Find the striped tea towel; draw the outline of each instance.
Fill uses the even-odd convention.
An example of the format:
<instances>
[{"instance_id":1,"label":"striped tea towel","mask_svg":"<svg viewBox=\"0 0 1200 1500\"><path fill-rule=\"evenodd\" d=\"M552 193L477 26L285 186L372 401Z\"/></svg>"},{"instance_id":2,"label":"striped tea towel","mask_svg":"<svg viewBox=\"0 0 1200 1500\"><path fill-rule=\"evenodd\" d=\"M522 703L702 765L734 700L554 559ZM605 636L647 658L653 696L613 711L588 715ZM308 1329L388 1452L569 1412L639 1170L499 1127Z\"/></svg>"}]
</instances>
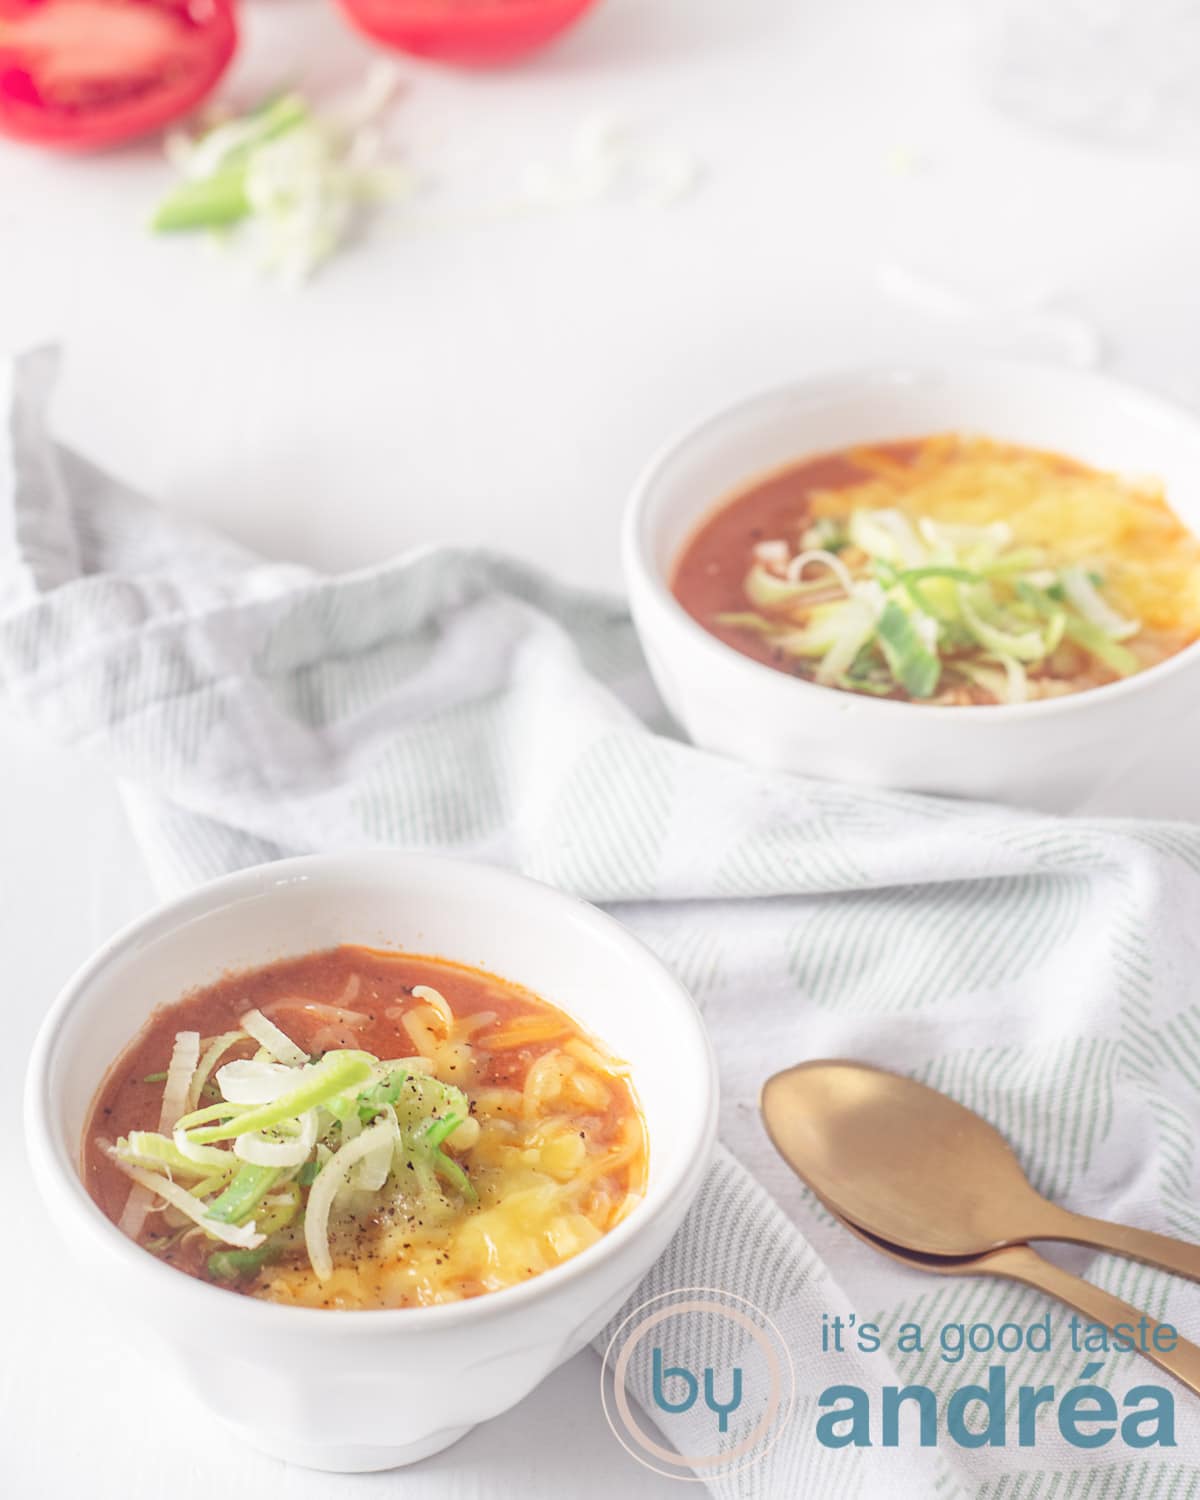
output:
<instances>
[{"instance_id":1,"label":"striped tea towel","mask_svg":"<svg viewBox=\"0 0 1200 1500\"><path fill-rule=\"evenodd\" d=\"M1200 1239L1196 1124L1200 1109L1200 829L1162 823L1074 821L823 784L751 769L696 750L669 735L621 601L561 587L520 562L475 551L434 548L336 578L269 562L168 517L48 438L43 420L52 362L40 355L4 371L0 464L0 687L6 712L109 764L125 784L149 861L164 890L280 855L383 844L447 851L509 865L611 908L688 983L708 1021L722 1066L722 1152L687 1224L634 1300L695 1284L728 1289L771 1314L795 1360L796 1400L790 1424L762 1463L708 1480L718 1497L986 1497L990 1500L1172 1500L1200 1483L1200 1406L1180 1392L1174 1448L1071 1447L1046 1407L1034 1447L991 1447L879 1445L878 1395L883 1385L921 1383L939 1395L986 1376L987 1353L947 1363L932 1336L923 1351L897 1352L893 1335L902 1323L1030 1322L1048 1310L1040 1296L1002 1284L925 1278L877 1258L822 1214L766 1144L755 1102L765 1074L806 1057L843 1054L904 1070L981 1110L1010 1137L1038 1187L1079 1210ZM1144 1267L1076 1250L1067 1262L1144 1309L1200 1335L1200 1290ZM872 1401L873 1446L825 1448L814 1435L820 1394L837 1382L861 1387ZM1052 1355L1009 1358L1009 1384L1078 1384L1085 1360L1065 1344L1065 1316ZM879 1324L884 1347L871 1354L821 1352L822 1315ZM667 1438L687 1451L703 1451L713 1419L700 1402L690 1413L659 1417ZM1108 1358L1098 1379L1117 1395L1158 1375L1134 1354ZM698 1339L689 1363L727 1375L742 1353Z\"/></svg>"}]
</instances>

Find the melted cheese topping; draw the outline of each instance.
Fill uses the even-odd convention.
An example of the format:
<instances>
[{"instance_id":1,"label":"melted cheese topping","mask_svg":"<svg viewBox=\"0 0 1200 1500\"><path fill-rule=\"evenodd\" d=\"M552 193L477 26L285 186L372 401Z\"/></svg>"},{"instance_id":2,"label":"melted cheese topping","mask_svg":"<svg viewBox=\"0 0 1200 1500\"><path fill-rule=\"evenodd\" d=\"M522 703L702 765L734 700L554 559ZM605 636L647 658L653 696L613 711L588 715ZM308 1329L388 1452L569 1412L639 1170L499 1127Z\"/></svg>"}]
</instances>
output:
<instances>
[{"instance_id":1,"label":"melted cheese topping","mask_svg":"<svg viewBox=\"0 0 1200 1500\"><path fill-rule=\"evenodd\" d=\"M473 1115L450 1139L479 1196L479 1206L467 1212L449 1197L405 1194L403 1172L397 1174L398 1189L381 1206L353 1193L344 1194L330 1232L335 1264L332 1277L321 1282L308 1265L270 1266L263 1271L253 1292L270 1300L317 1307L376 1308L435 1305L507 1287L556 1266L592 1245L641 1202L647 1164L644 1125L620 1076L621 1067L578 1032L562 1037L567 1024L559 1012L521 1016L496 1031L480 1035L474 1018L451 1019L449 1028L430 1007L408 1012L402 1022L428 1062L431 1074L468 1090ZM519 1086L475 1085L493 1051L512 1052L545 1042L548 1033L563 1040L531 1061Z\"/></svg>"},{"instance_id":2,"label":"melted cheese topping","mask_svg":"<svg viewBox=\"0 0 1200 1500\"><path fill-rule=\"evenodd\" d=\"M976 525L1002 521L1011 527L1015 543L1045 548L1050 565L1093 564L1103 568L1106 596L1118 611L1173 639L1175 650L1200 636L1200 541L1173 513L1158 480L1129 478L1084 467L1058 455L981 438L950 434L924 439L911 462L881 448L856 448L850 456L872 476L857 484L816 492L811 500L811 515L845 518L855 509L897 508L916 518Z\"/></svg>"}]
</instances>

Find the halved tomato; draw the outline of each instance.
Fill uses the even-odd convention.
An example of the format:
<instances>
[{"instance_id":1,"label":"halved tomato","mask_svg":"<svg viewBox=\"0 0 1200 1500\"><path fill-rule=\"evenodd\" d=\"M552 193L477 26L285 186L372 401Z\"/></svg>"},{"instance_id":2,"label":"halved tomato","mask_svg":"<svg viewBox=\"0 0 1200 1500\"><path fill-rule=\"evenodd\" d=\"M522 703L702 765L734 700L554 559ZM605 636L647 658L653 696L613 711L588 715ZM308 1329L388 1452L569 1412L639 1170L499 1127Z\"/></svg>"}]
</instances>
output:
<instances>
[{"instance_id":1,"label":"halved tomato","mask_svg":"<svg viewBox=\"0 0 1200 1500\"><path fill-rule=\"evenodd\" d=\"M0 0L0 132L19 139L68 150L83 150L104 146L152 131L190 110L211 91L235 52L237 35L231 0Z\"/></svg>"},{"instance_id":2,"label":"halved tomato","mask_svg":"<svg viewBox=\"0 0 1200 1500\"><path fill-rule=\"evenodd\" d=\"M484 65L507 62L545 44L576 21L597 0L339 0L344 11L357 27L373 38L410 53L439 60L472 65Z\"/></svg>"}]
</instances>

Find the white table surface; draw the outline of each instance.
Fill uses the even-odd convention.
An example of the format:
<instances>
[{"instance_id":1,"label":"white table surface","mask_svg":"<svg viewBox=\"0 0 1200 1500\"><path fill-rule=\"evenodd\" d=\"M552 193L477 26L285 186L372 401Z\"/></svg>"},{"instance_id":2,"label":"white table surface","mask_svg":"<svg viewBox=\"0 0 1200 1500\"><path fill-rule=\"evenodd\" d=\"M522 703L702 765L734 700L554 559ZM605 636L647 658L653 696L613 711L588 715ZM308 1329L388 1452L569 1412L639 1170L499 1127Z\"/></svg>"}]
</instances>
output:
<instances>
[{"instance_id":1,"label":"white table surface","mask_svg":"<svg viewBox=\"0 0 1200 1500\"><path fill-rule=\"evenodd\" d=\"M384 223L300 295L242 281L235 267L192 242L154 243L138 226L168 177L151 147L73 162L0 147L0 340L10 348L57 339L66 351L55 422L62 436L175 509L217 525L264 552L337 570L431 538L485 543L523 553L579 582L618 585L616 518L635 471L676 428L747 390L820 366L951 350L1039 352L1039 332L1001 314L965 322L909 306L887 291L890 265L999 304L1037 283L1100 330L1107 365L1185 399L1200 399L1195 273L1200 241L1194 162L1095 150L1028 132L988 108L977 74L982 8L925 0L607 0L593 19L534 68L471 77L404 65L411 86L396 126L414 159L467 191L452 223ZM0 1161L8 1204L0 1261L0 1492L24 1500L63 1496L321 1500L389 1493L436 1497L608 1496L617 1483L628 1500L678 1493L627 1459L602 1423L594 1358L582 1355L507 1417L411 1473L341 1480L285 1468L214 1438L151 1367L122 1353L87 1284L46 1234L23 1172L17 1107L25 1057L40 1014L73 965L153 898L114 788L102 770L44 750L5 727L0 738L0 929L10 1030L0 1056ZM471 203L534 159L559 160L579 122L602 114L630 123L642 140L692 151L708 168L702 191L671 208L627 198L492 222ZM234 87L251 97L289 75L331 85L355 78L370 53L319 0L250 0ZM1190 811L1167 781L1155 812Z\"/></svg>"}]
</instances>

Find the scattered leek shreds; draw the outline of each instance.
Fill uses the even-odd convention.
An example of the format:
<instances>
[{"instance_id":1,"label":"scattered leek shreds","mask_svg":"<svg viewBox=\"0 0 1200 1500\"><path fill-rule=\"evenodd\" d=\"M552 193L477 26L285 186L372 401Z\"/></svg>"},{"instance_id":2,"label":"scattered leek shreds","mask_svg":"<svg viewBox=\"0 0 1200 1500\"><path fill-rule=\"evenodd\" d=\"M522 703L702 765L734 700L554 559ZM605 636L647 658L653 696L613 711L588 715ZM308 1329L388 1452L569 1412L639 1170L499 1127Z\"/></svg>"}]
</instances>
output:
<instances>
[{"instance_id":1,"label":"scattered leek shreds","mask_svg":"<svg viewBox=\"0 0 1200 1500\"><path fill-rule=\"evenodd\" d=\"M295 285L305 281L346 242L368 207L401 197L410 185L407 173L383 159L378 121L395 92L395 74L387 67L371 73L358 100L347 111L319 111L298 91L283 92L243 116L227 117L193 137L178 132L168 137L168 157L184 179L160 201L151 219L151 228L159 233L202 232L249 245L259 268Z\"/></svg>"},{"instance_id":2,"label":"scattered leek shreds","mask_svg":"<svg viewBox=\"0 0 1200 1500\"><path fill-rule=\"evenodd\" d=\"M1069 469L1043 455L1008 449L1025 468L1005 475L994 445L975 439L929 438L910 463L883 450L856 453L867 476L863 483L814 496L807 529L795 544L778 537L758 543L742 589L747 607L716 615L714 624L751 635L804 677L859 694L953 703L1013 703L1068 688L1083 653L1092 681L1132 675L1144 664L1124 643L1143 629L1142 619L1113 601L1103 565L1070 556L1054 561L1048 548L1028 544L1012 524L987 516L987 481L1009 485L1001 497L1018 515L1053 512L1056 485L1077 510L1087 489L1102 504L1146 507L1146 526L1160 523L1161 498L1109 475ZM977 523L938 519L964 496L973 504ZM1067 653L1065 669L1058 666L1060 646Z\"/></svg>"},{"instance_id":3,"label":"scattered leek shreds","mask_svg":"<svg viewBox=\"0 0 1200 1500\"><path fill-rule=\"evenodd\" d=\"M328 1220L341 1192L380 1193L392 1184L416 1199L450 1190L466 1209L478 1200L466 1170L444 1149L449 1138L469 1116L469 1102L460 1089L358 1049L330 1049L314 1062L258 1011L250 1011L238 1033L227 1033L202 1045L197 1032L179 1032L166 1075L159 1131L132 1131L128 1137L100 1146L134 1184L121 1226L157 1254L173 1246L175 1235L141 1239L144 1220L164 1204L219 1245L207 1259L209 1275L222 1282L249 1278L282 1255L307 1253L315 1274L324 1281L333 1273ZM231 1036L248 1047L265 1039L276 1059L239 1058L213 1070L214 1060L232 1048ZM181 1113L178 1105L210 1083L223 1095L218 1103ZM429 1003L448 1010L442 996L430 991Z\"/></svg>"}]
</instances>

